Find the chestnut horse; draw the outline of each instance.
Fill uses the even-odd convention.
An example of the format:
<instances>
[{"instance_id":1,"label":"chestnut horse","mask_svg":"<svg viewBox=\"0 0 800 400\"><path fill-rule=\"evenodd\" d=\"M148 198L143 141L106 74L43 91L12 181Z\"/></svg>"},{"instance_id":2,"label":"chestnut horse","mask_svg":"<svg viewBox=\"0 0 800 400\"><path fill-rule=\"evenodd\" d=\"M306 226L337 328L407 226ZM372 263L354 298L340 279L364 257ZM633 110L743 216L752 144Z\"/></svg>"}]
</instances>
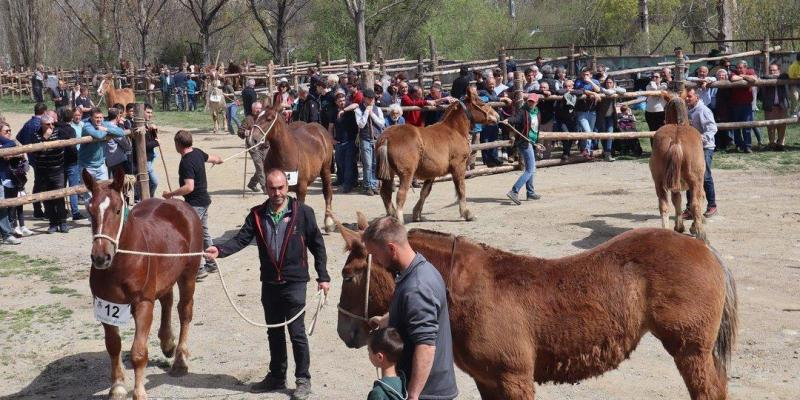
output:
<instances>
[{"instance_id":1,"label":"chestnut horse","mask_svg":"<svg viewBox=\"0 0 800 400\"><path fill-rule=\"evenodd\" d=\"M201 261L201 255L170 257L129 254L125 251L176 254L203 252L202 225L196 212L186 202L175 200L147 199L135 206L125 221L125 205L121 194L124 180L124 171L119 168L114 171L113 183L97 183L87 170L82 171L83 180L93 195L87 209L91 216L93 239L91 254L90 288L97 308L99 299L119 305L129 305L135 321L135 334L131 351L131 359L135 373L134 399L145 399L144 370L148 361L147 340L151 327L154 302L158 300L161 305L161 319L158 334L161 349L166 357L176 356L169 374L177 377L188 372L187 360L189 356L187 339L192 313L196 274ZM120 354L121 342L118 326L103 323L106 347L112 362L112 386L109 393L110 399L126 399L127 393L124 384L124 373ZM180 332L177 347L171 326L173 299L173 288L176 282L179 289L178 313L180 322Z\"/></svg>"},{"instance_id":2,"label":"chestnut horse","mask_svg":"<svg viewBox=\"0 0 800 400\"><path fill-rule=\"evenodd\" d=\"M269 148L264 160L264 173L274 168L284 171L289 179L290 189L296 193L298 200L304 203L308 188L319 176L322 181L322 190L325 201L325 212L324 225L326 232L331 232L334 228L334 221L332 215L332 190L331 167L333 160L333 141L326 129L317 123L294 122L288 125L283 115L282 104L278 103L269 108L264 110L255 119L253 125L249 130L250 137L259 137L265 135Z\"/></svg>"},{"instance_id":3,"label":"chestnut horse","mask_svg":"<svg viewBox=\"0 0 800 400\"><path fill-rule=\"evenodd\" d=\"M115 89L115 77L111 74L106 74L98 87L97 92L101 97L105 97L107 106L109 109L115 104L121 104L124 108L127 104L136 103L134 91L130 88L120 89Z\"/></svg>"},{"instance_id":4,"label":"chestnut horse","mask_svg":"<svg viewBox=\"0 0 800 400\"><path fill-rule=\"evenodd\" d=\"M645 228L628 231L589 251L558 259L546 259L517 255L460 237L415 228L407 234L411 246L435 265L446 283L455 363L474 379L483 399L532 400L535 394L534 382L576 383L614 369L629 356L645 333L654 334L673 358L692 399L725 399L727 395L726 369L735 337L737 322L737 299L733 277L715 253L702 242L668 230ZM359 233L340 227L350 253L342 272L343 280L337 330L340 338L352 349L364 346L368 336L367 318L386 313L395 287L394 277L385 267L374 262L368 273L367 254ZM365 277L369 277L369 305L365 307Z\"/></svg>"},{"instance_id":5,"label":"chestnut horse","mask_svg":"<svg viewBox=\"0 0 800 400\"><path fill-rule=\"evenodd\" d=\"M704 182L705 164L701 134L689 124L686 103L679 97L674 97L666 104L666 124L659 129L653 138L652 153L649 164L659 202L659 210L663 228L667 228L669 220L668 209L670 195L675 212L675 221L674 230L682 233L685 229L682 214L682 198L681 191L690 190L692 196L689 208L694 217L690 230L699 240L708 241L703 224L703 217L701 205L705 202Z\"/></svg>"},{"instance_id":6,"label":"chestnut horse","mask_svg":"<svg viewBox=\"0 0 800 400\"><path fill-rule=\"evenodd\" d=\"M458 199L460 216L469 222L475 217L467 207L465 176L468 160L471 153L470 128L474 123L493 124L498 122L499 116L493 109L482 102L473 86L468 92L463 102L459 101L449 106L440 122L426 127L418 127L408 124L391 126L383 132L376 145L376 175L381 181L381 195L387 214L395 217L402 223L404 218L403 209L407 193L414 177L424 181L418 201L413 210L412 221L421 221L424 202L430 193L435 179L449 173L452 177ZM395 174L399 176L399 186L395 206L391 199Z\"/></svg>"}]
</instances>

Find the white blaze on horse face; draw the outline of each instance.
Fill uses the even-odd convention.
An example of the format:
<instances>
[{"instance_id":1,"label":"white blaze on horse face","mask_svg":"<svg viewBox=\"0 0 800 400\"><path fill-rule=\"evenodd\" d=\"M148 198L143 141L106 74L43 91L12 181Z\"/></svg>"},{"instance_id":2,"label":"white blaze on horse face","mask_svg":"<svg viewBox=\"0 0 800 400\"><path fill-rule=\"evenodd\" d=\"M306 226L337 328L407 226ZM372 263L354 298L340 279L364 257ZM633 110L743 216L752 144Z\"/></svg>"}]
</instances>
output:
<instances>
[{"instance_id":1,"label":"white blaze on horse face","mask_svg":"<svg viewBox=\"0 0 800 400\"><path fill-rule=\"evenodd\" d=\"M106 198L99 204L98 209L98 216L99 226L97 234L102 234L103 232L103 227L104 215L106 211L110 204L110 197L106 196Z\"/></svg>"},{"instance_id":2,"label":"white blaze on horse face","mask_svg":"<svg viewBox=\"0 0 800 400\"><path fill-rule=\"evenodd\" d=\"M98 95L102 95L105 90L105 86L104 86L106 81L104 78L98 86L97 93Z\"/></svg>"}]
</instances>

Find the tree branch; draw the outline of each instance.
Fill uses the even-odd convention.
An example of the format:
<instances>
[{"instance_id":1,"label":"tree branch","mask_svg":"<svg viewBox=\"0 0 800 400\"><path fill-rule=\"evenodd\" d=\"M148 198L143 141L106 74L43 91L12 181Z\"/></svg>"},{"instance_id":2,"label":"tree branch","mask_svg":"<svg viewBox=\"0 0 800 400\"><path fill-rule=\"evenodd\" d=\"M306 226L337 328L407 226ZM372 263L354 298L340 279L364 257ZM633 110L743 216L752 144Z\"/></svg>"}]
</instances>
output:
<instances>
[{"instance_id":1,"label":"tree branch","mask_svg":"<svg viewBox=\"0 0 800 400\"><path fill-rule=\"evenodd\" d=\"M368 20L373 18L381 14L385 11L395 6L404 2L406 0L398 0L394 2L377 10L371 15L365 18Z\"/></svg>"}]
</instances>

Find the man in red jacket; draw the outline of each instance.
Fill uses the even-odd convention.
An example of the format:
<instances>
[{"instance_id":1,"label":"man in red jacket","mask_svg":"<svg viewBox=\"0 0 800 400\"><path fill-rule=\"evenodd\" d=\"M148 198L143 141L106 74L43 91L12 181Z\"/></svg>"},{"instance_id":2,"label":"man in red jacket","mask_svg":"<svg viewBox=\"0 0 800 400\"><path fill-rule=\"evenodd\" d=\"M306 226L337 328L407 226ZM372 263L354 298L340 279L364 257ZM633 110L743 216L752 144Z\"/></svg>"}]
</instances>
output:
<instances>
[{"instance_id":1,"label":"man in red jacket","mask_svg":"<svg viewBox=\"0 0 800 400\"><path fill-rule=\"evenodd\" d=\"M424 100L421 87L414 86L409 89L409 86L407 82L402 82L400 86L401 106L412 106L423 107L428 105L432 106L451 101L449 97L436 100ZM422 116L422 111L419 110L415 111L404 111L404 117L407 124L409 124L420 127L424 127L424 119Z\"/></svg>"}]
</instances>

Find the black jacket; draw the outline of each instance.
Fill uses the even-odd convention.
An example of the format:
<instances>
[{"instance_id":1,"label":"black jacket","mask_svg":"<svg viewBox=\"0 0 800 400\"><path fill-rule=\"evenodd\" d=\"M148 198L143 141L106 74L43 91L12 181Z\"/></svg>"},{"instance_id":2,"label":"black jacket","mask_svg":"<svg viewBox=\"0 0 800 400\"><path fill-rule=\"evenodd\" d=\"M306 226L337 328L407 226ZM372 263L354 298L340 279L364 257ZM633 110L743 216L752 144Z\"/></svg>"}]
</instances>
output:
<instances>
[{"instance_id":1,"label":"black jacket","mask_svg":"<svg viewBox=\"0 0 800 400\"><path fill-rule=\"evenodd\" d=\"M300 100L298 103L298 112L293 114L293 121L301 121L309 123L315 122L320 123L321 103L320 99L309 93L305 100Z\"/></svg>"},{"instance_id":2,"label":"black jacket","mask_svg":"<svg viewBox=\"0 0 800 400\"><path fill-rule=\"evenodd\" d=\"M775 103L775 95L777 90L778 99L778 103L784 110L788 110L790 107L789 100L787 94L787 85L782 85L780 86L763 86L758 89L758 97L762 102L763 110L767 112L771 111ZM789 79L788 74L782 72L777 79ZM769 75L765 77L761 79L775 79Z\"/></svg>"},{"instance_id":3,"label":"black jacket","mask_svg":"<svg viewBox=\"0 0 800 400\"><path fill-rule=\"evenodd\" d=\"M329 282L330 278L326 269L327 257L323 238L316 221L313 209L293 199L289 206L293 208L280 254L274 254L266 242L264 230L269 205L265 202L251 209L243 225L237 235L218 247L220 257L225 257L235 253L247 246L255 237L259 253L260 265L260 281L265 282L306 282L310 280L308 268L307 249L312 253L319 282Z\"/></svg>"},{"instance_id":4,"label":"black jacket","mask_svg":"<svg viewBox=\"0 0 800 400\"><path fill-rule=\"evenodd\" d=\"M242 92L242 99L244 110L244 115L246 116L251 115L252 111L252 104L256 102L257 98L257 95L255 91L252 87L246 87Z\"/></svg>"},{"instance_id":5,"label":"black jacket","mask_svg":"<svg viewBox=\"0 0 800 400\"><path fill-rule=\"evenodd\" d=\"M451 92L451 96L455 98L459 99L465 95L469 86L470 80L468 76L460 76L455 79L452 85Z\"/></svg>"}]
</instances>

